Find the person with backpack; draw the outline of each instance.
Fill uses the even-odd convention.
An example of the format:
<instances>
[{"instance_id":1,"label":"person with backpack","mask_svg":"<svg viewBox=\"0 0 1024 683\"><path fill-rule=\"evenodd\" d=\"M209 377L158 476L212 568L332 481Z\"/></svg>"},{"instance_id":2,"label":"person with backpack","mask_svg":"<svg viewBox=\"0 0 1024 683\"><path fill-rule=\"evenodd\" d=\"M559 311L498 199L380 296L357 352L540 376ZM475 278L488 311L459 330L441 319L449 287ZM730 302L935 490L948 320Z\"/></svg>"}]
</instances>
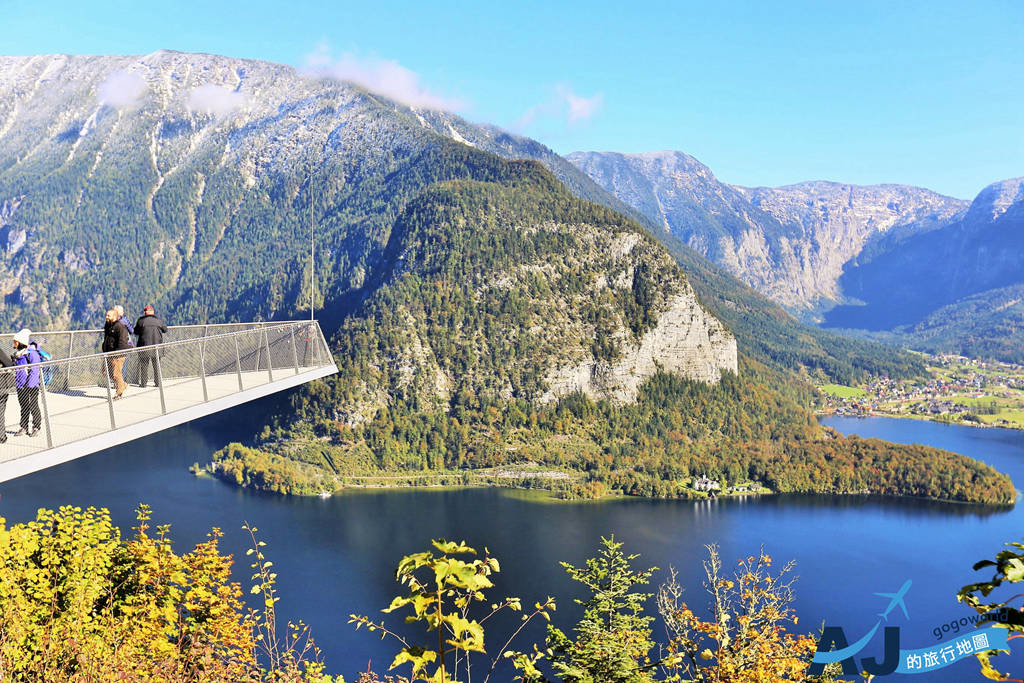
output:
<instances>
[{"instance_id":1,"label":"person with backpack","mask_svg":"<svg viewBox=\"0 0 1024 683\"><path fill-rule=\"evenodd\" d=\"M107 353L118 351L126 351L132 347L130 336L127 328L119 319L116 309L111 309L106 312L102 352ZM123 370L126 358L126 353L118 353L107 356L106 361L108 373L115 383L116 393L114 400L121 399L126 387L126 383L123 376Z\"/></svg>"},{"instance_id":2,"label":"person with backpack","mask_svg":"<svg viewBox=\"0 0 1024 683\"><path fill-rule=\"evenodd\" d=\"M14 337L13 344L15 351L15 364L17 368L15 379L15 383L21 414L20 429L14 436L27 434L31 437L35 436L41 427L42 419L39 403L39 390L41 379L40 364L42 360L38 352L31 343L31 333L29 329L22 329Z\"/></svg>"},{"instance_id":3,"label":"person with backpack","mask_svg":"<svg viewBox=\"0 0 1024 683\"><path fill-rule=\"evenodd\" d=\"M14 372L0 370L0 443L5 443L8 439L5 419L7 402L10 392L15 386L15 376ZM15 367L15 359L9 354L4 349L0 348L0 367L5 368Z\"/></svg>"},{"instance_id":4,"label":"person with backpack","mask_svg":"<svg viewBox=\"0 0 1024 683\"><path fill-rule=\"evenodd\" d=\"M129 346L134 347L135 345L131 338L135 333L134 327L126 315L125 308L121 305L115 305L113 309L117 312L118 320L127 328L129 335Z\"/></svg>"},{"instance_id":5,"label":"person with backpack","mask_svg":"<svg viewBox=\"0 0 1024 683\"><path fill-rule=\"evenodd\" d=\"M133 338L135 332L132 324L126 313L125 309L123 305L118 304L113 307L117 313L119 322L123 324L128 331L128 339L129 347L135 347L135 342ZM125 363L122 369L122 375L127 378L131 378L137 376L137 365L138 361L135 354L128 354L125 358Z\"/></svg>"},{"instance_id":6,"label":"person with backpack","mask_svg":"<svg viewBox=\"0 0 1024 683\"><path fill-rule=\"evenodd\" d=\"M163 342L163 334L168 333L168 328L161 319L155 316L155 311L153 305L148 305L144 307L144 314L136 322L134 328L137 335L137 345L140 349L144 347L157 345ZM148 379L148 367L152 365L155 386L160 387L161 379L159 374L155 349L139 350L139 387L146 387Z\"/></svg>"},{"instance_id":7,"label":"person with backpack","mask_svg":"<svg viewBox=\"0 0 1024 683\"><path fill-rule=\"evenodd\" d=\"M45 365L48 361L52 360L52 355L40 347L37 342L33 340L30 344L30 350L33 350L39 354L40 360L44 365L41 370L41 380L43 385L49 386L52 378L54 369L52 365Z\"/></svg>"}]
</instances>

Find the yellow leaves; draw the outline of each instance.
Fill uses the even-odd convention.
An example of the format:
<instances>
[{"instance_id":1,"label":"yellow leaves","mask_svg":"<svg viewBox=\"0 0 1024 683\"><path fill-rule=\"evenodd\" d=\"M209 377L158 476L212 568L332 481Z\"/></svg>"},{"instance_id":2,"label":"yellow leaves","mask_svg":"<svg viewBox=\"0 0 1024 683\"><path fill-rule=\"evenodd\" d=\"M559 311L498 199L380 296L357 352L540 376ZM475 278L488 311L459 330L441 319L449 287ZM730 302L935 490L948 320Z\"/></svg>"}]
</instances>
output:
<instances>
[{"instance_id":1,"label":"yellow leaves","mask_svg":"<svg viewBox=\"0 0 1024 683\"><path fill-rule=\"evenodd\" d=\"M980 652L975 655L979 661L981 668L981 672L984 677L991 680L1004 681L1009 678L993 666L990 660L990 652Z\"/></svg>"},{"instance_id":2,"label":"yellow leaves","mask_svg":"<svg viewBox=\"0 0 1024 683\"><path fill-rule=\"evenodd\" d=\"M460 554L476 554L476 550L468 546L463 540L458 543L446 541L443 539L436 539L431 542L434 548L440 552L447 555Z\"/></svg>"},{"instance_id":3,"label":"yellow leaves","mask_svg":"<svg viewBox=\"0 0 1024 683\"><path fill-rule=\"evenodd\" d=\"M484 631L482 626L474 620L467 620L455 614L445 616L444 621L453 637L444 642L456 649L466 652L485 652L484 645Z\"/></svg>"},{"instance_id":4,"label":"yellow leaves","mask_svg":"<svg viewBox=\"0 0 1024 683\"><path fill-rule=\"evenodd\" d=\"M478 621L468 617L474 602L485 602L484 589L494 587L488 576L500 569L500 564L485 551L484 558L467 560L453 555L473 555L476 551L462 542L450 542L442 539L433 541L432 545L441 555L429 551L405 556L399 561L395 578L408 589L408 594L396 596L383 611L387 614L409 606L412 613L405 616L405 623L420 623L437 645L436 650L410 644L383 623L373 623L365 616L350 615L349 622L372 631L379 631L382 638L391 637L402 643L403 647L393 661L391 668L404 664L412 665L412 679L442 683L450 683L454 680L445 666L446 657L453 653L459 666L468 666L470 653L485 653L483 622L505 609L521 613L522 605L520 598L511 597L490 605L491 612ZM542 655L536 649L532 657L509 650L502 655L511 658L518 669L525 672L523 680L536 679L535 663ZM547 612L555 609L554 601L549 597L545 603L537 603L532 614L521 616L524 624L539 615L549 619ZM426 674L427 664L437 664L432 673Z\"/></svg>"},{"instance_id":5,"label":"yellow leaves","mask_svg":"<svg viewBox=\"0 0 1024 683\"><path fill-rule=\"evenodd\" d=\"M994 613L998 610L1006 609L1007 604L1016 599L1016 595L1003 601L983 602L982 598L987 597L1005 584L1015 584L1024 581L1024 554L1012 549L1024 550L1024 545L1017 542L1005 543L1008 548L997 553L993 560L983 560L972 565L975 571L994 566L995 572L990 580L966 585L957 592L957 599L971 607L980 614ZM990 657L998 653L990 652L975 653L980 664L982 675L993 680L1014 680L1007 673L1001 672L992 665ZM1010 638L1019 638L1024 628L1012 622L1004 627L1015 633Z\"/></svg>"},{"instance_id":6,"label":"yellow leaves","mask_svg":"<svg viewBox=\"0 0 1024 683\"><path fill-rule=\"evenodd\" d=\"M149 508L140 508L134 538L123 542L105 510L67 508L54 512L41 509L35 521L1 531L10 542L0 545L0 622L3 626L0 654L3 672L14 680L193 680L196 671L203 671L202 681L219 682L250 680L259 669L255 656L256 641L268 642L264 634L254 635L255 619L243 609L241 587L230 580L231 558L219 554L220 530L212 530L207 540L185 555L174 554L166 524L151 530ZM265 604L271 612L273 598L265 594ZM259 588L265 592L269 583L264 579ZM323 673L315 664L307 671ZM267 573L271 587L274 575Z\"/></svg>"},{"instance_id":7,"label":"yellow leaves","mask_svg":"<svg viewBox=\"0 0 1024 683\"><path fill-rule=\"evenodd\" d=\"M414 680L419 673L428 664L434 662L437 658L436 652L419 648L405 648L396 655L389 669L392 670L404 663L408 662L412 664L413 678Z\"/></svg>"},{"instance_id":8,"label":"yellow leaves","mask_svg":"<svg viewBox=\"0 0 1024 683\"><path fill-rule=\"evenodd\" d=\"M817 644L811 636L793 636L785 633L785 625L796 620L794 612L789 606L792 601L792 578L785 576L793 564L788 564L775 576L769 572L771 558L764 553L739 560L733 578L724 578L721 573L721 562L715 546L708 546L710 560L705 565L713 600L711 618L706 621L696 616L679 599L683 590L675 581L675 572L658 593L659 609L672 636L669 650L678 655L686 655L677 664L679 678L738 683L765 683L783 680L802 680ZM713 653L713 662L695 667L691 662L699 658L709 662L709 653Z\"/></svg>"}]
</instances>

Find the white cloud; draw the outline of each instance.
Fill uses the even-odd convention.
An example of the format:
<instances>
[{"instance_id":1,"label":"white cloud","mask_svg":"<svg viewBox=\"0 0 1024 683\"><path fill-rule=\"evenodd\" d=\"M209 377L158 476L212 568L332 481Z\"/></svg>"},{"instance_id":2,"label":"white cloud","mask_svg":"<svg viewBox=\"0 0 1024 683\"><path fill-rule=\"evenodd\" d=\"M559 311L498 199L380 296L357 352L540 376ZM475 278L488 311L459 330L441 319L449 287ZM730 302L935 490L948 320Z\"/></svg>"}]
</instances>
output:
<instances>
[{"instance_id":1,"label":"white cloud","mask_svg":"<svg viewBox=\"0 0 1024 683\"><path fill-rule=\"evenodd\" d=\"M568 123L573 124L580 122L587 122L603 105L604 98L603 93L599 93L589 98L585 98L577 95L570 90L566 88L564 92L565 100L568 106Z\"/></svg>"},{"instance_id":2,"label":"white cloud","mask_svg":"<svg viewBox=\"0 0 1024 683\"><path fill-rule=\"evenodd\" d=\"M101 103L117 108L129 107L135 103L144 93L147 89L146 83L140 75L124 70L118 70L111 73L98 88L98 96Z\"/></svg>"},{"instance_id":3,"label":"white cloud","mask_svg":"<svg viewBox=\"0 0 1024 683\"><path fill-rule=\"evenodd\" d=\"M604 103L604 93L598 93L588 98L578 95L572 88L565 84L558 84L553 88L550 96L544 101L528 108L513 125L513 129L521 130L543 120L552 120L563 121L570 126L587 123L601 108Z\"/></svg>"},{"instance_id":4,"label":"white cloud","mask_svg":"<svg viewBox=\"0 0 1024 683\"><path fill-rule=\"evenodd\" d=\"M219 118L225 117L244 105L246 101L245 96L238 92L213 84L204 84L193 89L188 95L187 106L190 111L212 114Z\"/></svg>"},{"instance_id":5,"label":"white cloud","mask_svg":"<svg viewBox=\"0 0 1024 683\"><path fill-rule=\"evenodd\" d=\"M318 77L328 77L351 82L361 86L372 92L383 95L409 106L450 111L462 110L466 104L457 98L450 98L431 92L421 84L419 75L394 61L371 57L361 57L348 52L335 59L327 43L320 43L312 54L306 55L305 70Z\"/></svg>"}]
</instances>

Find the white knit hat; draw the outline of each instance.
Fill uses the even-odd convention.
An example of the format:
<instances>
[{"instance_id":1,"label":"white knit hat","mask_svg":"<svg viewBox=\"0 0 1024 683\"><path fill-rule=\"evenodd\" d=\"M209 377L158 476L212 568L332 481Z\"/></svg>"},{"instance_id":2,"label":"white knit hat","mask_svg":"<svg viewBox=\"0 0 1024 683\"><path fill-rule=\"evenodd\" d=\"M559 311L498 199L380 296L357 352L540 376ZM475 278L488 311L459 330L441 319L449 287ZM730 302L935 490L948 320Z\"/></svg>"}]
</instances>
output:
<instances>
[{"instance_id":1,"label":"white knit hat","mask_svg":"<svg viewBox=\"0 0 1024 683\"><path fill-rule=\"evenodd\" d=\"M23 346L29 346L31 333L29 329L25 328L19 331L14 337L14 340Z\"/></svg>"}]
</instances>

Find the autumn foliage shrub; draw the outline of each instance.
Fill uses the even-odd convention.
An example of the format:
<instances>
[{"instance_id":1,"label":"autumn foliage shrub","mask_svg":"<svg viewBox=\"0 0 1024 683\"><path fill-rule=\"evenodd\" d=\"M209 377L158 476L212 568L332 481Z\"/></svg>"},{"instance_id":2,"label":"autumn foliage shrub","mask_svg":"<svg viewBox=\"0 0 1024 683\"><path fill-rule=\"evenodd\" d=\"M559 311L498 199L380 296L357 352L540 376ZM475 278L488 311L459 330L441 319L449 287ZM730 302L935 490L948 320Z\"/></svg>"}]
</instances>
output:
<instances>
[{"instance_id":1,"label":"autumn foliage shrub","mask_svg":"<svg viewBox=\"0 0 1024 683\"><path fill-rule=\"evenodd\" d=\"M9 526L0 517L0 681L14 681L88 683L106 681L224 682L261 681L329 681L317 660L305 661L298 655L314 653L311 641L300 642L290 635L278 640L273 628L273 580L256 584L265 597L265 609L258 612L245 608L240 584L230 581L231 557L220 553L221 532L214 527L207 540L181 556L172 550L168 526L151 527L149 508L141 506L132 538L125 541L106 510L61 507L57 512L41 509L34 521Z\"/></svg>"}]
</instances>

